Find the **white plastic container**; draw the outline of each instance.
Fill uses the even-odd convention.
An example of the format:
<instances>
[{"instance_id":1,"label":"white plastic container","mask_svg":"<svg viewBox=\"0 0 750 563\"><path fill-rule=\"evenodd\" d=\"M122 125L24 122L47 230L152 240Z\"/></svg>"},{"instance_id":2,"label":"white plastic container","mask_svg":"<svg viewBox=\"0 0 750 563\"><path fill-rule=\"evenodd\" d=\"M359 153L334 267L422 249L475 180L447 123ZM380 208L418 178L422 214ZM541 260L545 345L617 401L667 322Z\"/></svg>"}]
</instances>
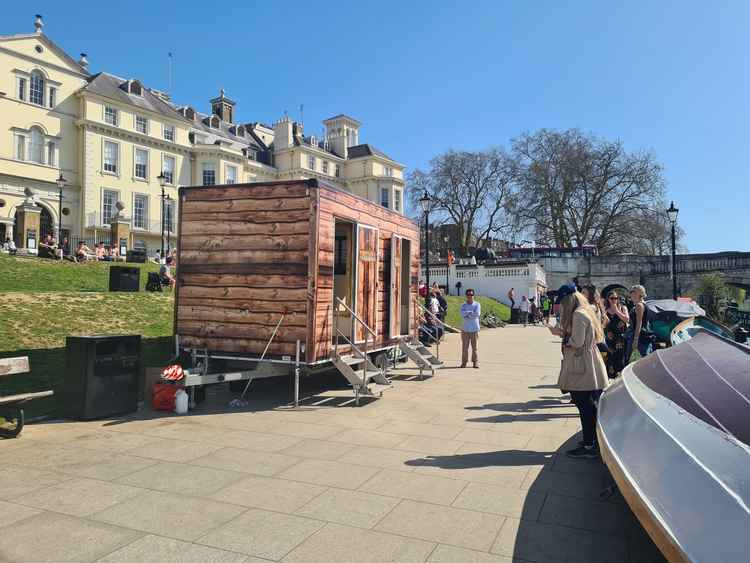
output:
<instances>
[{"instance_id":1,"label":"white plastic container","mask_svg":"<svg viewBox=\"0 0 750 563\"><path fill-rule=\"evenodd\" d=\"M188 395L182 388L176 392L175 397L175 413L180 414L186 414L188 411Z\"/></svg>"}]
</instances>

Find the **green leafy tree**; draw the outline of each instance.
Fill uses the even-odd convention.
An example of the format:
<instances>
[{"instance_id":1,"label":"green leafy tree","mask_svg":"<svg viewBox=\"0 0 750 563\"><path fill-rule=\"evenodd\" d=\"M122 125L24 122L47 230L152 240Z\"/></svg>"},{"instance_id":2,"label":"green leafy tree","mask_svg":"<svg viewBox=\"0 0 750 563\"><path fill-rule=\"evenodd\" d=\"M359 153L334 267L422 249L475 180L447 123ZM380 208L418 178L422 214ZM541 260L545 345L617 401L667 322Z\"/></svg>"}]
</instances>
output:
<instances>
[{"instance_id":1,"label":"green leafy tree","mask_svg":"<svg viewBox=\"0 0 750 563\"><path fill-rule=\"evenodd\" d=\"M702 276L700 281L693 291L694 296L701 303L709 317L715 318L719 318L719 308L720 302L729 296L729 289L722 275L718 273L711 273Z\"/></svg>"}]
</instances>

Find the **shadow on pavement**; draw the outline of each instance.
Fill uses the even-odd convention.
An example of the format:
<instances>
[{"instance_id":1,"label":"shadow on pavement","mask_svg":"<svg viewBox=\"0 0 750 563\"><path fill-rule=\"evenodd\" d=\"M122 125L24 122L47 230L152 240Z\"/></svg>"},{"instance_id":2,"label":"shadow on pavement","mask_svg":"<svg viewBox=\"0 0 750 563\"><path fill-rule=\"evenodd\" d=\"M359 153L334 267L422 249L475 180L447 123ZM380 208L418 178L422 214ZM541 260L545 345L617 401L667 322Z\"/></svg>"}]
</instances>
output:
<instances>
[{"instance_id":1,"label":"shadow on pavement","mask_svg":"<svg viewBox=\"0 0 750 563\"><path fill-rule=\"evenodd\" d=\"M576 447L579 435L575 434L555 451L544 454L548 459L533 479L527 478L528 490L519 519L509 519L504 526L498 539L499 550L504 556L541 563L574 561L578 563L612 562L617 563L665 563L664 558L648 536L616 488L607 468L600 460L576 460L565 457L565 451ZM529 452L531 461L540 452ZM533 467L528 475L535 475Z\"/></svg>"},{"instance_id":2,"label":"shadow on pavement","mask_svg":"<svg viewBox=\"0 0 750 563\"><path fill-rule=\"evenodd\" d=\"M540 422L563 418L578 418L578 414L571 412L555 412L555 409L564 408L569 408L570 405L556 398L543 398L520 403L496 403L465 407L468 410L485 411L490 410L503 411L503 414L493 415L467 419L467 422L501 423L514 422Z\"/></svg>"},{"instance_id":3,"label":"shadow on pavement","mask_svg":"<svg viewBox=\"0 0 750 563\"><path fill-rule=\"evenodd\" d=\"M464 469L497 466L512 466L543 465L551 459L555 452L541 452L513 449L515 450L500 450L493 452L486 452L437 456L432 456L406 461L405 465L422 467L429 466L450 469Z\"/></svg>"}]
</instances>

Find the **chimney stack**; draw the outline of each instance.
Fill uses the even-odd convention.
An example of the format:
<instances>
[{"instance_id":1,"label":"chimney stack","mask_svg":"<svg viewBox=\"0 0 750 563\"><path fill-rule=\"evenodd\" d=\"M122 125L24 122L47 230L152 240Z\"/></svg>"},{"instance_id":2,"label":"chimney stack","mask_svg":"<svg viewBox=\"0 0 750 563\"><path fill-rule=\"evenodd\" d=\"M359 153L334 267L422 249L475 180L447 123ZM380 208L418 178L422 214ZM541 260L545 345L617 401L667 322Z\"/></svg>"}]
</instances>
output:
<instances>
[{"instance_id":1,"label":"chimney stack","mask_svg":"<svg viewBox=\"0 0 750 563\"><path fill-rule=\"evenodd\" d=\"M36 34L37 33L42 33L42 29L44 25L42 15L38 14L36 14L34 24Z\"/></svg>"}]
</instances>

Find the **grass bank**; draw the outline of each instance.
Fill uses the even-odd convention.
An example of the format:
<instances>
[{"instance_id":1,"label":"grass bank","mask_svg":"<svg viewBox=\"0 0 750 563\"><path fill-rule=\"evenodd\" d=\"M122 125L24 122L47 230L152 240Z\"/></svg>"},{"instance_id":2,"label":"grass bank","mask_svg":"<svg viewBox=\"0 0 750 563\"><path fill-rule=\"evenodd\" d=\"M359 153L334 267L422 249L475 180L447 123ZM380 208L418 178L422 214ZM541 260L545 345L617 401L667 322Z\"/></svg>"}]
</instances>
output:
<instances>
[{"instance_id":1,"label":"grass bank","mask_svg":"<svg viewBox=\"0 0 750 563\"><path fill-rule=\"evenodd\" d=\"M139 334L144 336L142 350L144 365L159 365L167 361L173 350L172 328L173 310L173 293L108 293L109 262L77 264L30 258L18 258L0 254L0 300L2 307L0 314L0 357L28 356L32 372L0 378L0 396L51 389L58 395L27 404L27 416L54 416L60 413L58 401L65 370L65 338L70 335L111 334ZM146 274L159 268L154 264L127 264L141 268L141 289L145 286Z\"/></svg>"},{"instance_id":2,"label":"grass bank","mask_svg":"<svg viewBox=\"0 0 750 563\"><path fill-rule=\"evenodd\" d=\"M481 305L482 314L491 313L503 321L509 321L510 317L510 308L507 306L491 298L483 296L474 297ZM465 298L457 296L447 296L448 306L448 311L446 317L446 323L452 326L460 329L463 323L459 312L461 304L465 302Z\"/></svg>"}]
</instances>

